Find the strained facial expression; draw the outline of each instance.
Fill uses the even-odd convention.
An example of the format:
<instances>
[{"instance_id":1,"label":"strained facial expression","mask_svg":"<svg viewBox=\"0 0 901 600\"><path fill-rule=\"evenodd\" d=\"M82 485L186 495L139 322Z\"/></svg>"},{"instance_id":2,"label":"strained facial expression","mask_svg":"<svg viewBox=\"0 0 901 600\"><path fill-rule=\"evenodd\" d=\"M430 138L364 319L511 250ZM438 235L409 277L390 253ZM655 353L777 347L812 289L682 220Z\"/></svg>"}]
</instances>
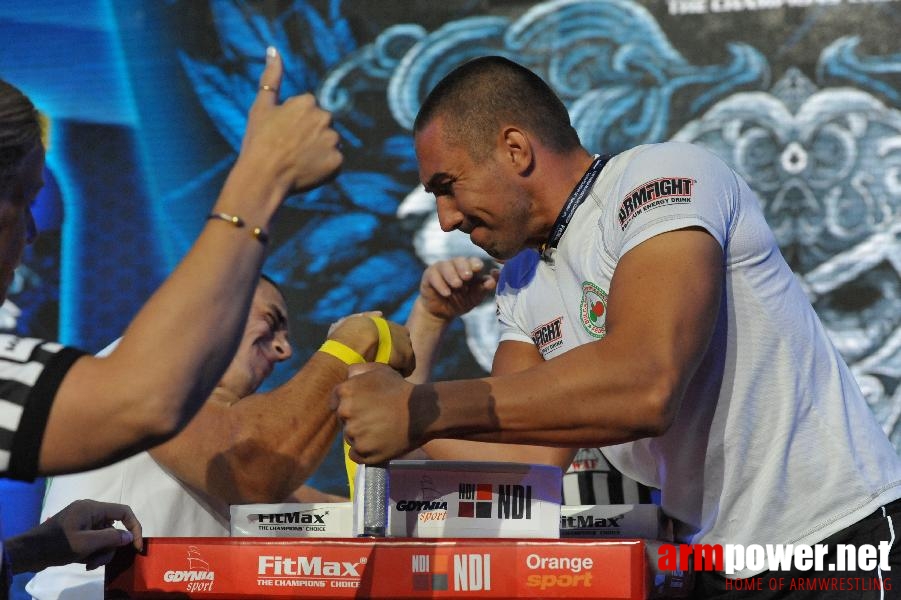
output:
<instances>
[{"instance_id":1,"label":"strained facial expression","mask_svg":"<svg viewBox=\"0 0 901 600\"><path fill-rule=\"evenodd\" d=\"M462 145L448 144L441 128L441 118L434 120L417 133L415 142L420 178L427 191L435 195L439 222L444 231L449 232L458 229L469 235L472 242L494 257L502 260L511 258L524 247L527 239L530 214L529 200L523 192L515 173L504 164L502 148L498 148L483 160L476 160Z\"/></svg>"},{"instance_id":2,"label":"strained facial expression","mask_svg":"<svg viewBox=\"0 0 901 600\"><path fill-rule=\"evenodd\" d=\"M271 373L277 363L288 359L293 352L288 338L287 306L284 299L276 287L266 280L261 280L255 292L244 333L235 356L219 384L230 390L240 397L253 393Z\"/></svg>"}]
</instances>

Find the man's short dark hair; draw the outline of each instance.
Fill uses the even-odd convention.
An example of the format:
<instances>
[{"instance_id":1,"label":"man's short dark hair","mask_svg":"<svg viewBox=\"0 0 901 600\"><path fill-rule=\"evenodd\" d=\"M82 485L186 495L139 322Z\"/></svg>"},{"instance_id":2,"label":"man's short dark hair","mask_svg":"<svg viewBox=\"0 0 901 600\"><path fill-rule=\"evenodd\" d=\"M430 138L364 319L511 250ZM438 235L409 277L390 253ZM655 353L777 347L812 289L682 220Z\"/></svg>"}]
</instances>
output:
<instances>
[{"instance_id":1,"label":"man's short dark hair","mask_svg":"<svg viewBox=\"0 0 901 600\"><path fill-rule=\"evenodd\" d=\"M536 137L544 145L557 152L566 153L581 147L578 136L571 124L567 108L542 78L530 70L506 58L499 56L487 56L471 60L453 70L438 83L425 99L414 123L414 132L418 133L437 117L441 117L448 144L465 146L474 158L484 158L495 144L492 137L502 125L509 124L520 127Z\"/></svg>"},{"instance_id":2,"label":"man's short dark hair","mask_svg":"<svg viewBox=\"0 0 901 600\"><path fill-rule=\"evenodd\" d=\"M5 81L0 80L0 192L5 191L13 178L17 175L23 160L41 141L42 131L38 112L31 101L19 89Z\"/></svg>"},{"instance_id":3,"label":"man's short dark hair","mask_svg":"<svg viewBox=\"0 0 901 600\"><path fill-rule=\"evenodd\" d=\"M270 276L262 272L260 276L262 280L267 282L284 298L285 296L283 291L277 282Z\"/></svg>"}]
</instances>

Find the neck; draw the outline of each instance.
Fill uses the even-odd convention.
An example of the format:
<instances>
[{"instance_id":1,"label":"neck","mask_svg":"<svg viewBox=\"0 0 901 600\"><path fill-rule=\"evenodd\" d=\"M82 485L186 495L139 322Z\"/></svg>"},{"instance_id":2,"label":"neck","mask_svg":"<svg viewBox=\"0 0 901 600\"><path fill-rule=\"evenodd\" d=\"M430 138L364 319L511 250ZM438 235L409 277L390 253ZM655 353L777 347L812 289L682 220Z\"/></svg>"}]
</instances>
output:
<instances>
[{"instance_id":1,"label":"neck","mask_svg":"<svg viewBox=\"0 0 901 600\"><path fill-rule=\"evenodd\" d=\"M548 154L544 162L545 167L536 181L543 181L542 188L539 192L537 204L540 212L540 227L536 229L535 247L541 246L547 239L557 218L570 195L592 163L595 158L581 147L577 150L568 154Z\"/></svg>"}]
</instances>

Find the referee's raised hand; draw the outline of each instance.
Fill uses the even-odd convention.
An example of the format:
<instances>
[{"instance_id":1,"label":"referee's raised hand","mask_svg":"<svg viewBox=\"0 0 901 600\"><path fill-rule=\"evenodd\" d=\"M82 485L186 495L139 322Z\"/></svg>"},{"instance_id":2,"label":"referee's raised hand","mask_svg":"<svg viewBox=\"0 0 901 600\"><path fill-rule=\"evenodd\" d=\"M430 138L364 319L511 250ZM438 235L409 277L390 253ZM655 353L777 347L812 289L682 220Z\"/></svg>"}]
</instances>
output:
<instances>
[{"instance_id":1,"label":"referee's raised hand","mask_svg":"<svg viewBox=\"0 0 901 600\"><path fill-rule=\"evenodd\" d=\"M271 175L285 193L307 190L334 176L344 159L339 149L339 136L331 126L331 114L319 107L314 95L306 93L280 100L280 89L284 69L281 57L274 47L269 47L266 53L266 66L260 78L257 95L249 112L247 128L243 140L240 161L250 161L262 176Z\"/></svg>"}]
</instances>

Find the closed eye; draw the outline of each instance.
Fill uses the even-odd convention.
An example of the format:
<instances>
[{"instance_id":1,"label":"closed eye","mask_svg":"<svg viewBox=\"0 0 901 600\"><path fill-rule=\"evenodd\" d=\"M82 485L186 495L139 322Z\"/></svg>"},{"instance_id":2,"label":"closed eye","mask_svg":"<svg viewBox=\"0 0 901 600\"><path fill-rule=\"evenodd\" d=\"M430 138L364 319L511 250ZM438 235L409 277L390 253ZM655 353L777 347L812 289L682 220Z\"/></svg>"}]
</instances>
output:
<instances>
[{"instance_id":1,"label":"closed eye","mask_svg":"<svg viewBox=\"0 0 901 600\"><path fill-rule=\"evenodd\" d=\"M443 173L434 175L424 186L425 192L434 194L437 197L448 196L453 197L453 186L457 179L446 174Z\"/></svg>"}]
</instances>

